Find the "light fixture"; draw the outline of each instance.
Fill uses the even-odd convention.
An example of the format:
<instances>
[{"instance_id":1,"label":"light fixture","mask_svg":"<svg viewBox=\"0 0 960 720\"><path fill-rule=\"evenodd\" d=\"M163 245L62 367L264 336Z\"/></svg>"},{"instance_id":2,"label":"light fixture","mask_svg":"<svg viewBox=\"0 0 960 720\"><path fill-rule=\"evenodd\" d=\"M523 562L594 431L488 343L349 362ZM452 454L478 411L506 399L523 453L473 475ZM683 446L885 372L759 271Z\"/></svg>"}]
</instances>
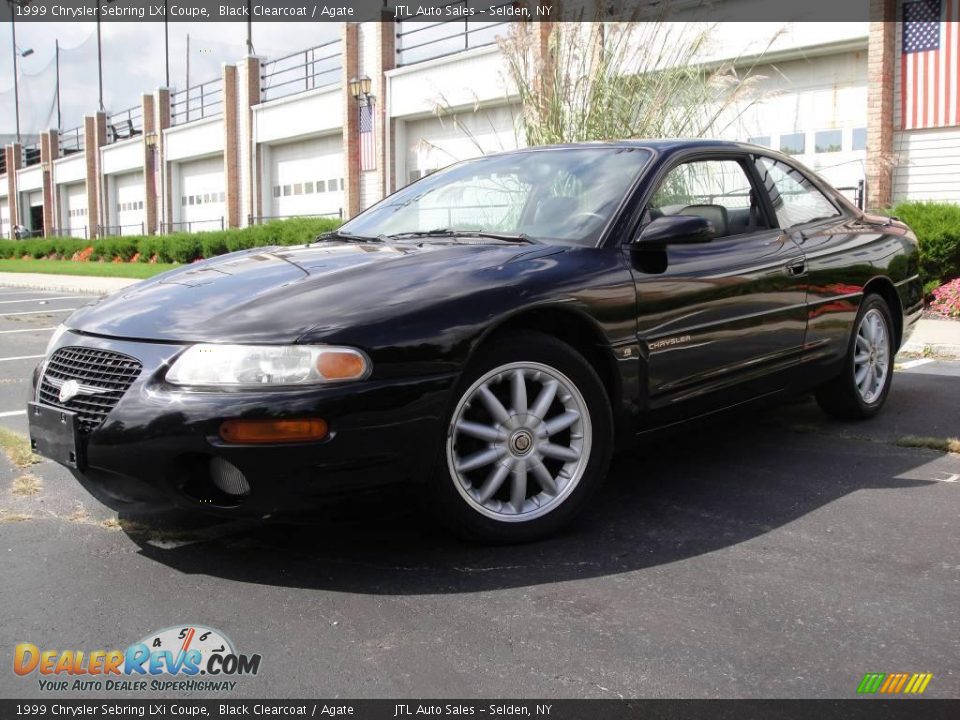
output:
<instances>
[{"instance_id":1,"label":"light fixture","mask_svg":"<svg viewBox=\"0 0 960 720\"><path fill-rule=\"evenodd\" d=\"M371 78L365 75L358 78L354 78L349 81L349 89L353 98L359 102L363 103L368 102L371 96L371 87L372 83Z\"/></svg>"}]
</instances>

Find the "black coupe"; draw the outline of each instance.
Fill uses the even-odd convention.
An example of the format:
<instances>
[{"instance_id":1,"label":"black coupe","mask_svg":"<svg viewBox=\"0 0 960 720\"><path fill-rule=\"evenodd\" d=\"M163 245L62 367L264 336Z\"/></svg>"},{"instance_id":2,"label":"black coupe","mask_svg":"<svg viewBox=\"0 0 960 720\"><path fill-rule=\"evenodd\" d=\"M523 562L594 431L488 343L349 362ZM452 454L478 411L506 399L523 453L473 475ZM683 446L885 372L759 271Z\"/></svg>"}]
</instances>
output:
<instances>
[{"instance_id":1,"label":"black coupe","mask_svg":"<svg viewBox=\"0 0 960 720\"><path fill-rule=\"evenodd\" d=\"M442 521L459 532L488 541L520 541L542 536L568 522L599 486L615 447L651 431L747 403L812 390L825 411L844 418L868 418L881 408L890 389L895 355L923 307L915 235L898 219L865 214L811 172L786 157L755 146L715 141L631 141L526 149L459 163L407 186L325 236L299 247L269 247L229 254L155 277L77 311L56 334L35 376L29 419L35 450L69 467L92 493L113 507L134 512L173 505L231 515L266 517L306 511L326 495L400 481L421 485Z\"/></svg>"}]
</instances>

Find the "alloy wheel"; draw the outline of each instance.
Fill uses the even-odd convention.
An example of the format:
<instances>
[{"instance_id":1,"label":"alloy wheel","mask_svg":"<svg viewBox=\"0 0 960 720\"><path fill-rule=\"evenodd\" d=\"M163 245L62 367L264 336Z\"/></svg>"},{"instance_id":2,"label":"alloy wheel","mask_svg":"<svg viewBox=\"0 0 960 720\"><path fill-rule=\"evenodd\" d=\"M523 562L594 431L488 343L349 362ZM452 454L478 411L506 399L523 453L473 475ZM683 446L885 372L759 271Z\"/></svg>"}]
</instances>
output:
<instances>
[{"instance_id":1,"label":"alloy wheel","mask_svg":"<svg viewBox=\"0 0 960 720\"><path fill-rule=\"evenodd\" d=\"M446 452L449 471L457 490L470 507L488 517L505 522L523 522L542 516L561 505L580 482L589 461L592 441L590 414L582 394L571 380L554 368L536 362L516 362L500 366L483 375L466 390L453 413L447 435Z\"/></svg>"},{"instance_id":2,"label":"alloy wheel","mask_svg":"<svg viewBox=\"0 0 960 720\"><path fill-rule=\"evenodd\" d=\"M883 314L877 308L872 308L863 315L857 331L854 354L854 380L859 394L864 403L872 405L883 393L889 370L890 356L890 346L888 328Z\"/></svg>"}]
</instances>

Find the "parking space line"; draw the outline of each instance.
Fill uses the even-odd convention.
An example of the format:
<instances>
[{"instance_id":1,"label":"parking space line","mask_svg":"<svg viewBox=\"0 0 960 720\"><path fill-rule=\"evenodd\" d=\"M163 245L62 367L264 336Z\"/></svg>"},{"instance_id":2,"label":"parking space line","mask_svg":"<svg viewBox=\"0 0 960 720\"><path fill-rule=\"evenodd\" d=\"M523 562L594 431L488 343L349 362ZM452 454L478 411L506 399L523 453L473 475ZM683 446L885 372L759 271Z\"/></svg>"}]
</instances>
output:
<instances>
[{"instance_id":1,"label":"parking space line","mask_svg":"<svg viewBox=\"0 0 960 720\"><path fill-rule=\"evenodd\" d=\"M0 300L0 305L6 304L33 302L47 302L72 299L82 299L86 296L58 296L56 297L41 297L12 300Z\"/></svg>"},{"instance_id":2,"label":"parking space line","mask_svg":"<svg viewBox=\"0 0 960 720\"><path fill-rule=\"evenodd\" d=\"M22 315L26 315L47 314L65 312L71 312L80 308L73 307L75 308L49 309L45 310L7 313L0 313L0 317L6 317Z\"/></svg>"},{"instance_id":3,"label":"parking space line","mask_svg":"<svg viewBox=\"0 0 960 720\"><path fill-rule=\"evenodd\" d=\"M0 412L0 418L12 417L17 416L26 415L26 410L21 410L17 411Z\"/></svg>"},{"instance_id":4,"label":"parking space line","mask_svg":"<svg viewBox=\"0 0 960 720\"><path fill-rule=\"evenodd\" d=\"M0 358L0 362L11 361L25 360L42 358L45 355L32 355L30 356L18 356L6 357Z\"/></svg>"},{"instance_id":5,"label":"parking space line","mask_svg":"<svg viewBox=\"0 0 960 720\"><path fill-rule=\"evenodd\" d=\"M924 365L934 362L936 361L931 358L922 358L900 363L898 366L899 369L908 369Z\"/></svg>"},{"instance_id":6,"label":"parking space line","mask_svg":"<svg viewBox=\"0 0 960 720\"><path fill-rule=\"evenodd\" d=\"M17 333L32 332L49 331L54 330L57 328L52 326L51 327L29 328L9 330L0 330L0 334L8 334Z\"/></svg>"}]
</instances>

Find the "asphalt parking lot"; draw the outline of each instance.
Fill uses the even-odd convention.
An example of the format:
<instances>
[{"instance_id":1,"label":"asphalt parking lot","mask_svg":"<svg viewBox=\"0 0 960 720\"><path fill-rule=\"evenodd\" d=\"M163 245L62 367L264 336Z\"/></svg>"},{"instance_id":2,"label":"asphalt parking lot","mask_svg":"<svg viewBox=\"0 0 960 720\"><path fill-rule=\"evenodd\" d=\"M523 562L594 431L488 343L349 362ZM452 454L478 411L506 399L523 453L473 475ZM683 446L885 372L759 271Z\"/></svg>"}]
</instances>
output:
<instances>
[{"instance_id":1,"label":"asphalt parking lot","mask_svg":"<svg viewBox=\"0 0 960 720\"><path fill-rule=\"evenodd\" d=\"M40 697L37 675L22 678L9 671L12 647L25 641L43 648L120 649L161 628L197 623L222 630L242 652L263 655L259 675L242 679L228 697L853 697L865 672L931 672L927 697L960 698L960 561L956 550L960 512L960 455L899 445L905 436L956 437L960 434L960 362L902 360L885 413L869 423L845 424L828 420L806 399L641 447L617 459L599 500L575 529L548 541L520 547L490 548L468 545L434 531L414 500L398 495L339 503L311 524L258 526L230 524L181 530L118 524L115 515L88 496L64 470L48 462L20 471L0 455L0 642L6 668L0 672L0 696ZM28 379L54 327L85 297L0 288L0 425L25 434ZM13 490L27 472L36 478L33 495ZM62 693L60 697L133 695L124 692Z\"/></svg>"}]
</instances>

